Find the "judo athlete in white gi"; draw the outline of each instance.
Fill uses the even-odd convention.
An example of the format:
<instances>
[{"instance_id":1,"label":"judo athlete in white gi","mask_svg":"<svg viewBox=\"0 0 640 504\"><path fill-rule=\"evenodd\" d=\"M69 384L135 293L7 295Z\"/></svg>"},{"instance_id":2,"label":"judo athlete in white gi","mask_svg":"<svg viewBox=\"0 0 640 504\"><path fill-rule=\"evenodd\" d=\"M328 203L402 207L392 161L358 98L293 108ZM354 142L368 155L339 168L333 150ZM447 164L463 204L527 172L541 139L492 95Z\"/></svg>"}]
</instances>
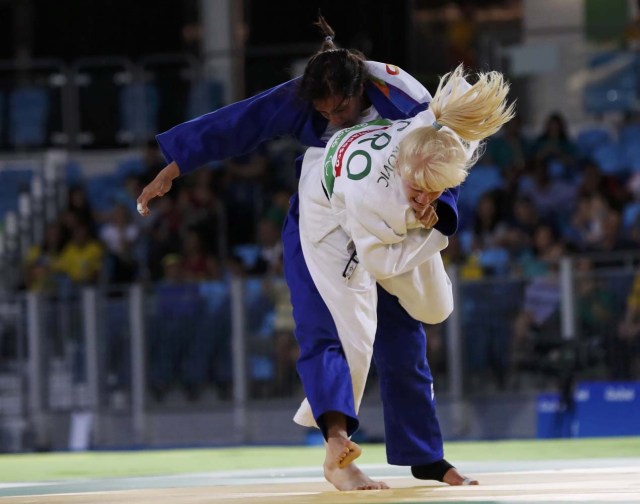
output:
<instances>
[{"instance_id":1,"label":"judo athlete in white gi","mask_svg":"<svg viewBox=\"0 0 640 504\"><path fill-rule=\"evenodd\" d=\"M398 298L401 305L412 317L426 323L437 323L446 319L453 309L451 285L439 252L448 245L448 239L433 227L434 206L444 190L461 184L477 158L479 142L494 133L513 116L515 106L506 103L509 86L498 72L480 73L476 85L468 85L461 65L442 79L429 109L410 119L392 121L381 119L342 130L333 136L325 148L311 148L306 152L300 182L300 233L303 252L313 280L333 316L350 370L356 411L360 405L372 355L377 324L377 284ZM305 400L294 418L301 425L315 425L309 404ZM435 415L425 419L439 435L440 430ZM434 461L442 453L441 438L434 450ZM412 415L408 408L403 414Z\"/></svg>"},{"instance_id":2,"label":"judo athlete in white gi","mask_svg":"<svg viewBox=\"0 0 640 504\"><path fill-rule=\"evenodd\" d=\"M267 140L284 135L294 136L304 146L323 147L336 131L356 124L381 118L396 120L411 118L427 109L432 96L416 79L394 65L367 61L358 52L337 47L333 40L335 33L321 16L317 23L326 37L319 51L311 57L302 76L245 99L176 126L156 137L168 164L143 190L138 199L138 212L149 216L151 200L166 195L176 178L187 175L204 164L250 152ZM292 198L282 234L285 276L291 293L296 339L300 348L297 370L319 426L327 442L324 472L327 479L339 490L376 489L387 487L384 483L371 480L352 462L359 454L359 448L348 439L358 428L350 371L334 321L308 270L301 246L299 231L299 199L296 193ZM388 460L391 464L411 466L415 478L439 480L451 485L461 485L465 477L443 459L441 435L435 417L435 411L430 392L431 375L425 357L425 333L421 323L411 317L394 296L380 287L378 294L377 330L374 357L380 379ZM435 212L430 205L422 221L448 236L456 232L458 187L443 192ZM296 170L301 169L302 159L297 159Z\"/></svg>"}]
</instances>

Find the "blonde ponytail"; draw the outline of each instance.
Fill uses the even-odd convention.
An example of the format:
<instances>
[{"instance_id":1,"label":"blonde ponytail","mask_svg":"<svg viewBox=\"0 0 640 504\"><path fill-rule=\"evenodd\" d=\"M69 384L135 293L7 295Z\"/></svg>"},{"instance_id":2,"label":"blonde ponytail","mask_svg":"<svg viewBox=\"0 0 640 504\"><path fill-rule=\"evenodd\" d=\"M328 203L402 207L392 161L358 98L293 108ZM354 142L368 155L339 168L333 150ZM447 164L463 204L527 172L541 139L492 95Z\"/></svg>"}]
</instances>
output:
<instances>
[{"instance_id":1,"label":"blonde ponytail","mask_svg":"<svg viewBox=\"0 0 640 504\"><path fill-rule=\"evenodd\" d=\"M469 143L478 142L495 133L515 115L514 104L508 105L507 98L509 87L499 72L479 73L477 82L469 88L464 69L462 65L442 78L435 95L429 106L436 119L433 125L418 128L409 134L400 142L397 163L400 176L414 186L429 192L437 192L460 185L466 179L469 170L478 159L480 152L480 144L469 146Z\"/></svg>"},{"instance_id":2,"label":"blonde ponytail","mask_svg":"<svg viewBox=\"0 0 640 504\"><path fill-rule=\"evenodd\" d=\"M454 71L447 74L442 78L434 97L429 106L435 117L437 123L450 128L462 139L468 142L480 141L494 134L507 122L514 116L514 104L507 106L507 97L509 90L509 85L504 79L502 74L498 72L479 73L477 81L474 85L467 89L466 78L464 67L460 64Z\"/></svg>"}]
</instances>

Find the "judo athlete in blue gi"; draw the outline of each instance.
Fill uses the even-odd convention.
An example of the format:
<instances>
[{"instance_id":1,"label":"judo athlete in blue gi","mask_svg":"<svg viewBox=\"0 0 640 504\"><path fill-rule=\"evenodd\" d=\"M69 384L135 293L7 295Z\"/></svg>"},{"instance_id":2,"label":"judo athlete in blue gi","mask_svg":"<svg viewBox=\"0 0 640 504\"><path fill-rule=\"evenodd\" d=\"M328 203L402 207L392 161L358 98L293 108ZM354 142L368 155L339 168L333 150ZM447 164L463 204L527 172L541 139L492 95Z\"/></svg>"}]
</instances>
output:
<instances>
[{"instance_id":1,"label":"judo athlete in blue gi","mask_svg":"<svg viewBox=\"0 0 640 504\"><path fill-rule=\"evenodd\" d=\"M481 73L473 87L465 80L464 69L460 67L443 78L429 108L410 119L392 121L381 119L343 129L332 137L325 148L309 148L305 154L299 186L301 243L307 266L318 289L333 316L350 369L357 409L362 396L376 337L378 286L398 298L400 304L414 319L431 324L444 320L453 310L452 288L439 252L447 246L448 238L431 225L434 207L445 189L460 186L478 156L480 141L498 131L513 116L513 105L508 106L506 100L509 87L498 72ZM311 413L304 403L295 417L302 419ZM417 381L406 386L431 388L432 383Z\"/></svg>"},{"instance_id":2,"label":"judo athlete in blue gi","mask_svg":"<svg viewBox=\"0 0 640 504\"><path fill-rule=\"evenodd\" d=\"M335 47L333 31L321 17L318 24L326 36L320 50L309 61L302 76L246 99L177 126L156 137L168 164L143 190L138 199L138 212L148 216L150 200L168 193L175 177L186 174L207 163L247 153L266 141L282 135L291 135L307 146L324 147L328 139L340 129L380 118L395 120L410 118L427 109L431 96L419 82L396 66L368 61L358 52ZM327 455L324 465L325 478L341 490L387 488L386 484L371 480L352 462L360 453L360 448L349 439L359 426L350 371L332 316L310 276L300 244L298 196L293 195L283 230L285 276L290 290L300 354L297 367L314 419L327 441ZM380 381L388 462L395 465L411 466L414 477L443 481L452 485L461 485L466 479L444 459L443 443L431 391L432 378L426 358L426 336L421 322L412 318L393 295L378 286L377 329L373 354ZM434 228L447 237L457 230L457 188L445 190L439 198L436 214L432 216ZM296 163L301 170L302 158Z\"/></svg>"}]
</instances>

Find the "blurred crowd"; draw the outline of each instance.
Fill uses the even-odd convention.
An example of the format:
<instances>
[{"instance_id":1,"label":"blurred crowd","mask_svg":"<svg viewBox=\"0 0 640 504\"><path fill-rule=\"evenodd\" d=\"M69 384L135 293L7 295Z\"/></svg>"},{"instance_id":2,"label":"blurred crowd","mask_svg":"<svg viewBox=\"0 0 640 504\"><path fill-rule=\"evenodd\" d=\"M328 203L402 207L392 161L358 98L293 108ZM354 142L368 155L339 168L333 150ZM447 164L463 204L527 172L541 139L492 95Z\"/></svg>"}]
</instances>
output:
<instances>
[{"instance_id":1,"label":"blurred crowd","mask_svg":"<svg viewBox=\"0 0 640 504\"><path fill-rule=\"evenodd\" d=\"M217 170L202 168L191 176L178 179L167 195L154 201L151 217L143 218L136 211L136 199L142 189L164 165L157 147L149 143L141 159L136 159L135 168L124 172L120 185L105 184L89 187L81 183L70 188L67 209L47 229L43 241L33 246L25 259L24 285L30 290L55 292L66 279L77 285L98 284L126 284L136 281L158 282L166 278L167 260L179 268L178 277L185 282L225 279L230 274L281 274L280 233L292 188L282 183L270 173L274 171L265 153L255 153L245 158L231 160Z\"/></svg>"},{"instance_id":2,"label":"blurred crowd","mask_svg":"<svg viewBox=\"0 0 640 504\"><path fill-rule=\"evenodd\" d=\"M483 156L460 191L460 227L443 254L446 264L456 267L467 294L462 307L465 332L469 334L467 362L471 376L502 388L509 387L514 368L539 367L541 357L548 356L559 338L560 297L559 260L567 256L575 257L578 325L582 335L608 338L595 344L601 349L608 379L640 379L640 276L611 288L598 279L596 272L628 264L640 244L640 122L631 117L614 132L599 126L571 134L562 114L553 113L536 135L525 134L518 118L488 142ZM293 159L301 150L293 144L271 146L176 180L168 195L153 202L151 217L141 218L135 210L137 195L165 164L154 143L149 144L142 155L129 163L136 169L119 169L119 183L106 186L82 184L70 188L68 209L48 227L43 241L33 246L24 261L24 288L45 293L72 292L79 285L122 285L140 281L156 286L156 343L152 347L151 383L159 399L176 379L182 382L190 396L198 397L198 385L210 379L218 383L223 394L228 394L230 333L229 308L215 290L233 277L268 279L260 283L248 312L252 318L255 348L265 347L266 360L257 352L251 366L255 383L272 383L266 394L290 394L295 377L296 353L288 292L282 280L282 249L280 231L296 181L285 174L293 172ZM429 332L433 366L436 373L444 367L442 330L434 327ZM215 344L205 336L213 328L226 335ZM224 356L215 367L203 362L213 354ZM170 332L192 335L177 342ZM170 360L175 355L185 356L177 365Z\"/></svg>"}]
</instances>

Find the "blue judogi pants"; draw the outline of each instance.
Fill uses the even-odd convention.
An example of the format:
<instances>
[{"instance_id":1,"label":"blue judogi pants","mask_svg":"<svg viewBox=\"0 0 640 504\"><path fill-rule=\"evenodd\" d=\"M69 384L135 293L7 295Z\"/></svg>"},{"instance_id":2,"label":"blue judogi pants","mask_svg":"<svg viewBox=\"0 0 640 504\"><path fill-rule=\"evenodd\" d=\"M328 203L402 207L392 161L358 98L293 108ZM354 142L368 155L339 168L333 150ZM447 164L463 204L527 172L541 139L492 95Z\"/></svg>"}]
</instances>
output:
<instances>
[{"instance_id":1,"label":"blue judogi pants","mask_svg":"<svg viewBox=\"0 0 640 504\"><path fill-rule=\"evenodd\" d=\"M396 465L423 465L443 459L443 441L435 410L435 401L433 397L433 380L426 356L426 335L421 323L413 319L400 305L397 298L378 286L378 326L375 339L373 356L378 373L383 407L387 456L388 463ZM359 425L355 410L350 372L333 320L308 271L300 244L298 194L291 199L289 212L285 221L282 236L284 247L284 269L291 296L296 327L295 334L300 350L297 369L316 421L327 437L321 416L332 410L346 415L348 435L354 434Z\"/></svg>"}]
</instances>

